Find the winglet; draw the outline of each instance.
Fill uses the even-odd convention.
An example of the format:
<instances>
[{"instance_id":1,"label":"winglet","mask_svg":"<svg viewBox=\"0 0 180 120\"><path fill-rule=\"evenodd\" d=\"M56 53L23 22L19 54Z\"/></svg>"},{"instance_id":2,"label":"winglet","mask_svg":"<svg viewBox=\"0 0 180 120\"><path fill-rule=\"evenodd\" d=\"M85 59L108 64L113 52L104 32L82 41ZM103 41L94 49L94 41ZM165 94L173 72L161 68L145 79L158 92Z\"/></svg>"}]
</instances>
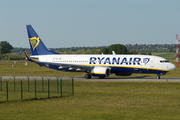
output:
<instances>
[{"instance_id":1,"label":"winglet","mask_svg":"<svg viewBox=\"0 0 180 120\"><path fill-rule=\"evenodd\" d=\"M33 61L29 56L27 53L25 49L23 50L28 61Z\"/></svg>"},{"instance_id":2,"label":"winglet","mask_svg":"<svg viewBox=\"0 0 180 120\"><path fill-rule=\"evenodd\" d=\"M113 55L117 55L116 54L113 50L112 53Z\"/></svg>"}]
</instances>

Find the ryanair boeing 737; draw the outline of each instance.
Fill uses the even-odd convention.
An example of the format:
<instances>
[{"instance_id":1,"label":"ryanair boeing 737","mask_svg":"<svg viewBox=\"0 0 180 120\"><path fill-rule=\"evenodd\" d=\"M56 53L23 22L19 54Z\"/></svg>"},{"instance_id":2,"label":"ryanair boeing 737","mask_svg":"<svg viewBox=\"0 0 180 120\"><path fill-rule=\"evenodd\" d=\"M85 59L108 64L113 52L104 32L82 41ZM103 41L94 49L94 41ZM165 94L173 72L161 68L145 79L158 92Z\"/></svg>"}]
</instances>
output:
<instances>
[{"instance_id":1,"label":"ryanair boeing 737","mask_svg":"<svg viewBox=\"0 0 180 120\"><path fill-rule=\"evenodd\" d=\"M40 38L34 30L31 25L26 25L29 38L30 47L31 49L32 55L29 57L25 50L24 52L26 56L29 61L34 62L42 66L58 70L66 71L81 72L86 72L85 79L89 79L93 76L99 77L100 78L104 78L110 75L110 74L114 74L118 76L128 76L132 74L133 73L146 73L157 74L157 79L160 79L160 76L163 75L172 70L175 69L175 65L171 63L166 59L161 57L148 55L119 55L114 53L114 51L112 55L106 54L108 55L98 54L94 55L94 54L87 55L77 54L79 55L65 54L61 54L48 50Z\"/></svg>"}]
</instances>

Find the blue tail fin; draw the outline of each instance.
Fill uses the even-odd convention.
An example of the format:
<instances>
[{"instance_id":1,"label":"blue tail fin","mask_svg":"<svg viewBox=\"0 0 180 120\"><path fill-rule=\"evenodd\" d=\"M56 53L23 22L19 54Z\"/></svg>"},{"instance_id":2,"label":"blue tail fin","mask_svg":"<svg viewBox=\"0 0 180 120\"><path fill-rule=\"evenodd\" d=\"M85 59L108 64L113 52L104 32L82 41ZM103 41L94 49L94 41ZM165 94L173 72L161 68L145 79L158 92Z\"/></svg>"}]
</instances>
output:
<instances>
[{"instance_id":1,"label":"blue tail fin","mask_svg":"<svg viewBox=\"0 0 180 120\"><path fill-rule=\"evenodd\" d=\"M31 25L26 25L29 38L29 41L31 49L32 55L40 55L55 54L60 54L49 50L48 50L39 37L32 27Z\"/></svg>"}]
</instances>

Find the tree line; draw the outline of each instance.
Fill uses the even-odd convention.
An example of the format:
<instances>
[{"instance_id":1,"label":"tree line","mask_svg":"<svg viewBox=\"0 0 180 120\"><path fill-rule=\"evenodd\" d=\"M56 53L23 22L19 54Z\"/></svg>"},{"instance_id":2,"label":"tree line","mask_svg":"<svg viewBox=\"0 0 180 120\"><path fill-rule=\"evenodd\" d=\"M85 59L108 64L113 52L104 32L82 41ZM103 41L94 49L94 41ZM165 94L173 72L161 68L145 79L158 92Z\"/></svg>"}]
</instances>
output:
<instances>
[{"instance_id":1,"label":"tree line","mask_svg":"<svg viewBox=\"0 0 180 120\"><path fill-rule=\"evenodd\" d=\"M69 50L65 49L67 50L57 50L56 52L63 54L112 54L112 50L113 51L117 54L138 54L151 55L151 53L149 52L141 52L137 50L133 49L132 50L128 50L127 47L121 44L113 44L107 47L103 47L100 49L80 49L76 51Z\"/></svg>"},{"instance_id":2,"label":"tree line","mask_svg":"<svg viewBox=\"0 0 180 120\"><path fill-rule=\"evenodd\" d=\"M55 51L62 54L103 54L112 54L112 50L113 51L117 54L140 54L151 55L151 52L175 52L176 50L176 45L174 44L154 44L156 45L151 44L147 45L148 44L143 44L137 45L139 44L128 44L124 45L120 44L113 44L109 46L84 47L78 47L60 48L50 48L50 50ZM5 41L1 41L0 44L0 60L12 60L25 59L24 52L23 54L23 49L27 49L27 51L30 55L31 53L31 52L29 48L19 48L15 47L15 49L9 42ZM10 54L7 54L8 53Z\"/></svg>"},{"instance_id":3,"label":"tree line","mask_svg":"<svg viewBox=\"0 0 180 120\"><path fill-rule=\"evenodd\" d=\"M10 54L12 49L13 49L13 47L9 42L5 41L1 41L0 44L0 60L24 60L25 58L25 57L19 54Z\"/></svg>"}]
</instances>

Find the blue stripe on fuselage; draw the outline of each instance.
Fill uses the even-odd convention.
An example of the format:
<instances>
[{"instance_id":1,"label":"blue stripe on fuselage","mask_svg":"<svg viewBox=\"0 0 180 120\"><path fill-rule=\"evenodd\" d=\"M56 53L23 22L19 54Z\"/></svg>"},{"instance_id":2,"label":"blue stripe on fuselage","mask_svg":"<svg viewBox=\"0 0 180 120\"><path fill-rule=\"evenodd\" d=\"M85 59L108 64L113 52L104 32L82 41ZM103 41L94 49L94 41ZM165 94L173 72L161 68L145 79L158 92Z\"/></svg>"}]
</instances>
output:
<instances>
[{"instance_id":1,"label":"blue stripe on fuselage","mask_svg":"<svg viewBox=\"0 0 180 120\"><path fill-rule=\"evenodd\" d=\"M138 67L134 68L130 67L126 66L128 67L122 66L123 67L117 66L119 67L110 67L111 69L111 73L160 73L164 72L165 73L169 71L165 71L156 69L140 68ZM70 67L63 68L59 69L59 65L55 65L46 63L41 63L43 62L37 64L41 64L43 66L53 69L64 71L76 71L76 69L70 70L69 69ZM77 72L87 72L82 70L80 71Z\"/></svg>"},{"instance_id":2,"label":"blue stripe on fuselage","mask_svg":"<svg viewBox=\"0 0 180 120\"><path fill-rule=\"evenodd\" d=\"M166 74L167 71L153 69L149 69L135 68L119 67L109 67L111 68L111 72L114 73L160 73L165 72Z\"/></svg>"}]
</instances>

